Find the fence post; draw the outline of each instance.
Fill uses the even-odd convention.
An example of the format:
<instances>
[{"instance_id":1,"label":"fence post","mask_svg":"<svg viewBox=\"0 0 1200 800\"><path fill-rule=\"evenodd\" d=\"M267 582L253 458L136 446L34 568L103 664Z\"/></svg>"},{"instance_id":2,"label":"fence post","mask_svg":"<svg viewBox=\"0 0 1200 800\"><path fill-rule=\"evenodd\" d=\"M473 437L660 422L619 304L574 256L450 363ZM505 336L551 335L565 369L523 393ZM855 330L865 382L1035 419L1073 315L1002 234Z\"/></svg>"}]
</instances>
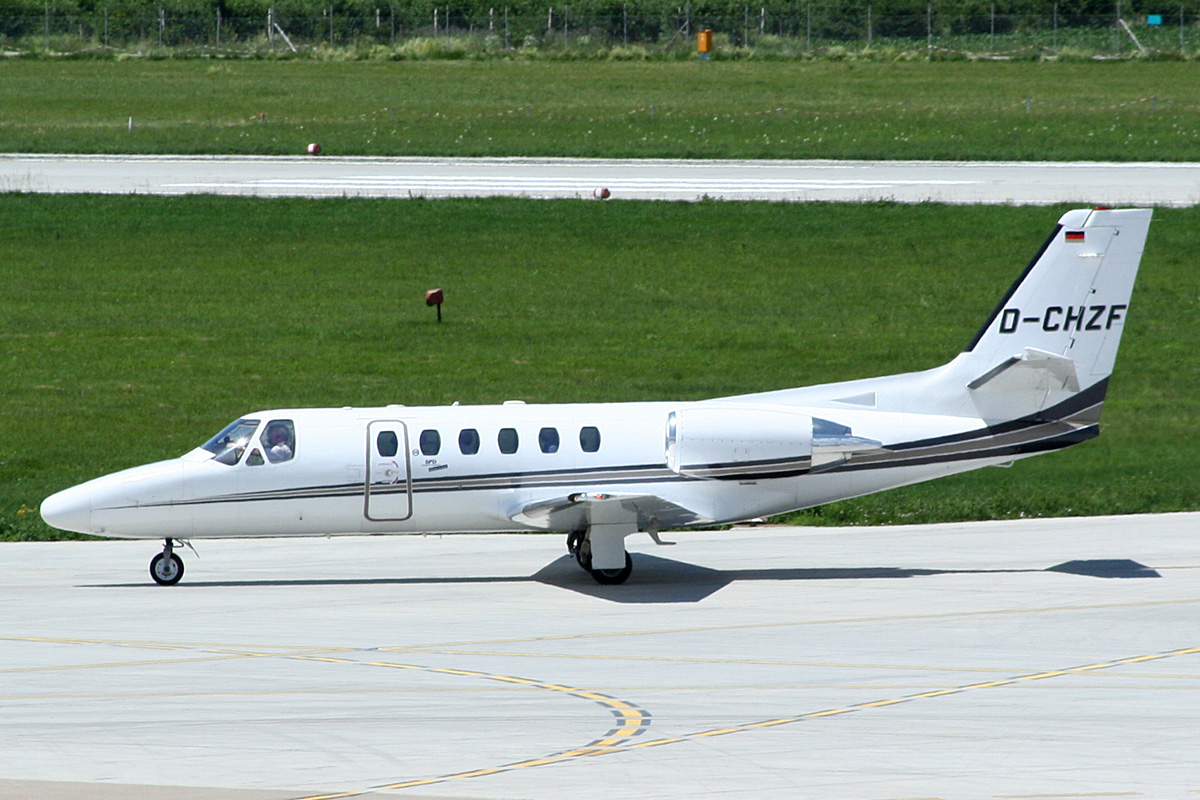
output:
<instances>
[{"instance_id":1,"label":"fence post","mask_svg":"<svg viewBox=\"0 0 1200 800\"><path fill-rule=\"evenodd\" d=\"M995 49L995 5L994 1L991 5L990 14L990 33L989 52L994 55Z\"/></svg>"},{"instance_id":2,"label":"fence post","mask_svg":"<svg viewBox=\"0 0 1200 800\"><path fill-rule=\"evenodd\" d=\"M505 49L507 50L511 47L510 42L509 30L508 15L509 9L506 5L504 14L505 34Z\"/></svg>"},{"instance_id":3,"label":"fence post","mask_svg":"<svg viewBox=\"0 0 1200 800\"><path fill-rule=\"evenodd\" d=\"M623 44L628 45L628 22L627 3L623 3Z\"/></svg>"},{"instance_id":4,"label":"fence post","mask_svg":"<svg viewBox=\"0 0 1200 800\"><path fill-rule=\"evenodd\" d=\"M927 7L927 59L932 50L932 4L928 2Z\"/></svg>"},{"instance_id":5,"label":"fence post","mask_svg":"<svg viewBox=\"0 0 1200 800\"><path fill-rule=\"evenodd\" d=\"M765 7L760 7L760 36L765 34Z\"/></svg>"},{"instance_id":6,"label":"fence post","mask_svg":"<svg viewBox=\"0 0 1200 800\"><path fill-rule=\"evenodd\" d=\"M106 5L104 12L104 44L106 51L109 47L109 11Z\"/></svg>"},{"instance_id":7,"label":"fence post","mask_svg":"<svg viewBox=\"0 0 1200 800\"><path fill-rule=\"evenodd\" d=\"M1179 10L1179 19L1180 23L1179 28L1179 46L1180 54L1183 54L1185 45L1184 42L1184 8L1181 3Z\"/></svg>"},{"instance_id":8,"label":"fence post","mask_svg":"<svg viewBox=\"0 0 1200 800\"><path fill-rule=\"evenodd\" d=\"M812 53L811 34L811 2L806 3L806 51Z\"/></svg>"},{"instance_id":9,"label":"fence post","mask_svg":"<svg viewBox=\"0 0 1200 800\"><path fill-rule=\"evenodd\" d=\"M163 45L165 25L165 9L161 8L159 10L158 43L160 49Z\"/></svg>"},{"instance_id":10,"label":"fence post","mask_svg":"<svg viewBox=\"0 0 1200 800\"><path fill-rule=\"evenodd\" d=\"M1121 5L1120 0L1117 0L1116 7L1116 21L1114 24L1114 29L1116 40L1116 54L1119 58L1121 54L1121 31L1120 27L1121 13Z\"/></svg>"},{"instance_id":11,"label":"fence post","mask_svg":"<svg viewBox=\"0 0 1200 800\"><path fill-rule=\"evenodd\" d=\"M215 49L219 51L220 49L221 14L220 6L216 10L216 20L215 43Z\"/></svg>"},{"instance_id":12,"label":"fence post","mask_svg":"<svg viewBox=\"0 0 1200 800\"><path fill-rule=\"evenodd\" d=\"M1053 45L1052 49L1057 53L1058 48L1057 39L1057 26L1058 20L1057 16L1058 4L1056 1L1053 6Z\"/></svg>"},{"instance_id":13,"label":"fence post","mask_svg":"<svg viewBox=\"0 0 1200 800\"><path fill-rule=\"evenodd\" d=\"M873 40L872 19L872 6L868 3L867 12L867 47L870 48Z\"/></svg>"},{"instance_id":14,"label":"fence post","mask_svg":"<svg viewBox=\"0 0 1200 800\"><path fill-rule=\"evenodd\" d=\"M390 39L392 47L395 47L396 41L395 7L393 6L389 6L390 14Z\"/></svg>"}]
</instances>

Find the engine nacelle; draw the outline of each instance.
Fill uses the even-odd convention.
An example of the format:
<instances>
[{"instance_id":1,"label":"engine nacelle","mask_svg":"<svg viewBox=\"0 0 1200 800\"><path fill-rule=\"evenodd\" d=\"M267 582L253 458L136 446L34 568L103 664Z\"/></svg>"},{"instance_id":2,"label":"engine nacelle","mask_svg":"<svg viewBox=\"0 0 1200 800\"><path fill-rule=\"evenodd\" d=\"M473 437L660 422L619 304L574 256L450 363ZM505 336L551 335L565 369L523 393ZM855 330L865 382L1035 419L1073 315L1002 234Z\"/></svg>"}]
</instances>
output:
<instances>
[{"instance_id":1,"label":"engine nacelle","mask_svg":"<svg viewBox=\"0 0 1200 800\"><path fill-rule=\"evenodd\" d=\"M666 436L666 458L668 467L679 474L695 477L753 477L757 474L797 474L807 470L811 463L813 431L812 417L787 408L732 404L698 404L668 414Z\"/></svg>"},{"instance_id":2,"label":"engine nacelle","mask_svg":"<svg viewBox=\"0 0 1200 800\"><path fill-rule=\"evenodd\" d=\"M880 441L854 436L849 426L805 414L785 406L764 406L733 404L700 404L669 413L666 432L666 462L671 471L691 477L749 479L792 476L807 472L822 472L837 468L856 455L880 452Z\"/></svg>"}]
</instances>

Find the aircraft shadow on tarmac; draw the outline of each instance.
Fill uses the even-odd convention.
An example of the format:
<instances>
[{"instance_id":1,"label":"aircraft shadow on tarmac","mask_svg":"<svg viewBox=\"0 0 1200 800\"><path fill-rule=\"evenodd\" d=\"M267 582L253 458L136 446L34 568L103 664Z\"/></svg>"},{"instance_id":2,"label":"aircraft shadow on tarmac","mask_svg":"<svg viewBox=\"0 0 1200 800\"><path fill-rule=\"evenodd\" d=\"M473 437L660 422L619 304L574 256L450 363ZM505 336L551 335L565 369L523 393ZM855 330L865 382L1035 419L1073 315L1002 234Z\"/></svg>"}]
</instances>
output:
<instances>
[{"instance_id":1,"label":"aircraft shadow on tarmac","mask_svg":"<svg viewBox=\"0 0 1200 800\"><path fill-rule=\"evenodd\" d=\"M942 575L1056 572L1103 578L1147 578L1162 577L1157 571L1129 559L1071 561L1044 569L991 569L969 570L879 567L813 568L780 568L737 570L720 570L640 553L635 558L635 571L629 582L620 586L601 586L579 568L570 556L564 556L552 562L533 576L534 580L611 601L627 603L671 603L698 602L734 582L747 581L799 581L909 578Z\"/></svg>"},{"instance_id":2,"label":"aircraft shadow on tarmac","mask_svg":"<svg viewBox=\"0 0 1200 800\"><path fill-rule=\"evenodd\" d=\"M1077 560L1042 569L932 569L888 567L788 568L721 570L641 553L636 555L634 576L625 584L616 586L598 584L567 555L559 557L531 576L486 576L338 579L284 579L209 581L184 581L175 589L251 586L292 586L481 584L537 582L614 602L642 604L699 602L734 582L890 579L962 574L1024 574L1054 572L1109 579L1162 577L1157 571L1130 559ZM140 586L145 584L109 584L106 588Z\"/></svg>"}]
</instances>

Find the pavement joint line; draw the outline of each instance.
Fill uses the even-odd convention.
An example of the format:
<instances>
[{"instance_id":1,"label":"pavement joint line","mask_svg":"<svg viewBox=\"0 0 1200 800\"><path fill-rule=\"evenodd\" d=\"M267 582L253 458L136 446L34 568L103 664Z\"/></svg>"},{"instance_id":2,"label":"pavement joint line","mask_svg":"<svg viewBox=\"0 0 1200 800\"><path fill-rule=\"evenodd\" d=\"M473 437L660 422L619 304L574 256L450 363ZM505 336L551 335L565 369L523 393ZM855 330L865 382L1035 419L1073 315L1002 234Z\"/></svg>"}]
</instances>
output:
<instances>
[{"instance_id":1,"label":"pavement joint line","mask_svg":"<svg viewBox=\"0 0 1200 800\"><path fill-rule=\"evenodd\" d=\"M105 662L85 664L11 668L0 669L0 674L65 671L159 665L234 660L251 657L244 655L215 655L213 656L200 656L185 658L145 660L118 662Z\"/></svg>"},{"instance_id":2,"label":"pavement joint line","mask_svg":"<svg viewBox=\"0 0 1200 800\"><path fill-rule=\"evenodd\" d=\"M1132 603L1111 603L983 610L911 615L892 615L747 624L656 629L527 637L405 645L394 645L377 648L383 652L409 652L443 648L524 643L617 637L764 629L878 622L917 621L941 619L1049 613L1069 611L1089 611L1125 608L1139 608L1199 604L1200 597L1177 600L1148 601Z\"/></svg>"},{"instance_id":3,"label":"pavement joint line","mask_svg":"<svg viewBox=\"0 0 1200 800\"><path fill-rule=\"evenodd\" d=\"M1132 791L1115 791L1109 792L1063 793L1017 795L995 795L1000 800L1048 800L1054 798L1076 798L1109 797L1142 796L1142 792Z\"/></svg>"},{"instance_id":4,"label":"pavement joint line","mask_svg":"<svg viewBox=\"0 0 1200 800\"><path fill-rule=\"evenodd\" d=\"M429 648L412 651L416 653L434 655L453 655L530 658L591 660L602 660L642 662L753 665L760 666L795 666L842 669L849 668L947 672L1003 672L1002 668L980 667L950 667L919 665L862 664L856 663L799 661L665 656L648 656L568 653L543 653L512 651L468 650L450 650Z\"/></svg>"},{"instance_id":5,"label":"pavement joint line","mask_svg":"<svg viewBox=\"0 0 1200 800\"><path fill-rule=\"evenodd\" d=\"M221 648L231 650L277 650L282 655L292 652L300 652L318 650L325 652L355 652L357 648L335 646L331 647L314 648L310 645L292 645L196 642L168 642L133 640L21 636L0 636L0 641L85 645L110 645L159 649L166 647L178 647L188 649L210 649Z\"/></svg>"}]
</instances>

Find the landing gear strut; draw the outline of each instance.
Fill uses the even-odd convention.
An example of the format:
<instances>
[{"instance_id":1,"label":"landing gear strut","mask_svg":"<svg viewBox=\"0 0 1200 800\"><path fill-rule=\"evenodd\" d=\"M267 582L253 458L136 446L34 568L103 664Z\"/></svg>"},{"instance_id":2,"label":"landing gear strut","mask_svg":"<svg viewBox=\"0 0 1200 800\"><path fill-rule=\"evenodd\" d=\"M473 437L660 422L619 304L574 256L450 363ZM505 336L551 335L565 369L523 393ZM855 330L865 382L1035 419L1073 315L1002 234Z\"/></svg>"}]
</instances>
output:
<instances>
[{"instance_id":1,"label":"landing gear strut","mask_svg":"<svg viewBox=\"0 0 1200 800\"><path fill-rule=\"evenodd\" d=\"M174 585L180 581L184 572L183 560L173 552L174 540L168 537L165 541L163 551L151 560L149 570L154 581L160 585Z\"/></svg>"}]
</instances>

